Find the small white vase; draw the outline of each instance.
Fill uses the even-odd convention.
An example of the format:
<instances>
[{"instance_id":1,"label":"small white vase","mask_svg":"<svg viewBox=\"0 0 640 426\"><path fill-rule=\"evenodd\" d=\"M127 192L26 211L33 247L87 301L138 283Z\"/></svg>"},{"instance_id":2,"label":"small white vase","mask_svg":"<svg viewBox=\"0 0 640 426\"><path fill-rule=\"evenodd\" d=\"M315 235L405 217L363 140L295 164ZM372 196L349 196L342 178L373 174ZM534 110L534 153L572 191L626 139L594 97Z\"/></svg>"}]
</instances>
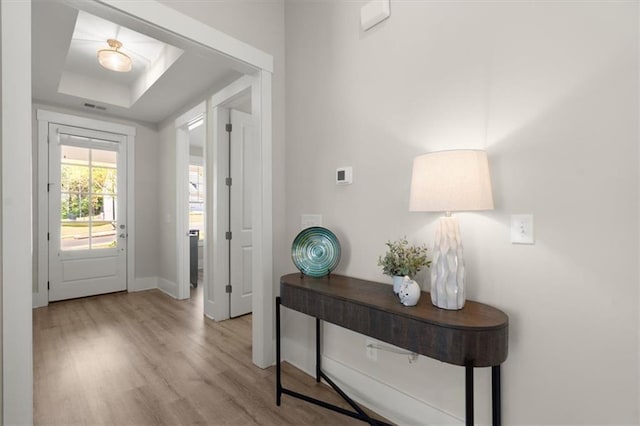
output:
<instances>
[{"instance_id":1,"label":"small white vase","mask_svg":"<svg viewBox=\"0 0 640 426\"><path fill-rule=\"evenodd\" d=\"M412 280L407 276L405 276L398 295L401 303L405 306L415 306L418 302L420 298L421 294L421 290L419 286L416 281Z\"/></svg>"},{"instance_id":2,"label":"small white vase","mask_svg":"<svg viewBox=\"0 0 640 426\"><path fill-rule=\"evenodd\" d=\"M400 290L400 286L403 284L404 276L393 276L393 290L395 294L398 294Z\"/></svg>"}]
</instances>

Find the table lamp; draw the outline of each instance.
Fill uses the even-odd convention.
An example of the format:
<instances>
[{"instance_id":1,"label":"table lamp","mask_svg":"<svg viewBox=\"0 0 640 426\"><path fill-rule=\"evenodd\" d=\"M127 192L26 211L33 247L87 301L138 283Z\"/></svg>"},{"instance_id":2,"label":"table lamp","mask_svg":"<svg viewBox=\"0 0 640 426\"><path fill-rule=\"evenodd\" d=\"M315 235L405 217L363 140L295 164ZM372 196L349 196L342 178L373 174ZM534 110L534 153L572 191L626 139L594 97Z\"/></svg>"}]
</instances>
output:
<instances>
[{"instance_id":1,"label":"table lamp","mask_svg":"<svg viewBox=\"0 0 640 426\"><path fill-rule=\"evenodd\" d=\"M440 218L435 234L431 268L431 298L434 305L440 308L452 310L463 309L465 302L465 270L463 256L463 249L457 218L450 216L453 211L493 210L493 202L488 162L486 152L479 150L449 150L424 154L415 158L413 164L409 211L428 212L445 212L445 216Z\"/></svg>"}]
</instances>

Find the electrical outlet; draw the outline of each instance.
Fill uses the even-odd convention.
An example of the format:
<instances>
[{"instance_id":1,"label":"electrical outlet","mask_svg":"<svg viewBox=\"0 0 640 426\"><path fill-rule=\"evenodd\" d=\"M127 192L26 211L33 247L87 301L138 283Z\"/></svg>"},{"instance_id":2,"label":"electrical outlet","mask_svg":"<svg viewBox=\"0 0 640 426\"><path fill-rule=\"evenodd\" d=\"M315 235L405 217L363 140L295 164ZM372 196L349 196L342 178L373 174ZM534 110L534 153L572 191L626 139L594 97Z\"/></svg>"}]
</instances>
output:
<instances>
[{"instance_id":1,"label":"electrical outlet","mask_svg":"<svg viewBox=\"0 0 640 426\"><path fill-rule=\"evenodd\" d=\"M377 361L378 355L378 350L376 346L374 346L378 343L374 340L370 339L366 339L365 345L366 349L366 354L367 358L373 361Z\"/></svg>"}]
</instances>

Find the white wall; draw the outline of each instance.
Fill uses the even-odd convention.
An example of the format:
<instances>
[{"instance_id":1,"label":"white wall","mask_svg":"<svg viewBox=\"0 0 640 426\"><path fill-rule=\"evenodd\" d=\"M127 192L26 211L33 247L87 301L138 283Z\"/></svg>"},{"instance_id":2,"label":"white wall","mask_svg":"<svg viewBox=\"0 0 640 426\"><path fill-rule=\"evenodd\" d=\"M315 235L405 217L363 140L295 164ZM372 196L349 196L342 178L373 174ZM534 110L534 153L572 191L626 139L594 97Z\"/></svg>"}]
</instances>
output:
<instances>
[{"instance_id":1,"label":"white wall","mask_svg":"<svg viewBox=\"0 0 640 426\"><path fill-rule=\"evenodd\" d=\"M159 272L158 276L173 286L177 286L176 244L176 173L175 157L176 153L176 132L174 124L167 124L159 130L160 142L158 153L158 170L157 179L160 190L158 194L159 227Z\"/></svg>"},{"instance_id":2,"label":"white wall","mask_svg":"<svg viewBox=\"0 0 640 426\"><path fill-rule=\"evenodd\" d=\"M197 99L194 104L177 111L159 125L158 165L157 180L160 189L158 195L158 212L160 229L158 229L159 247L159 264L158 269L159 287L176 298L178 294L178 278L176 244L176 215L177 207L176 194L177 190L176 185L176 133L175 122L176 118L187 112L197 104L206 99ZM202 155L202 149L199 154Z\"/></svg>"},{"instance_id":3,"label":"white wall","mask_svg":"<svg viewBox=\"0 0 640 426\"><path fill-rule=\"evenodd\" d=\"M188 2L172 0L159 0L164 4L231 36L263 51L273 56L274 60L273 89L273 208L273 244L274 264L273 268L274 286L277 286L279 276L288 271L290 257L288 253L290 242L276 236L285 235L285 194L284 190L285 172L284 162L285 154L285 102L285 63L284 48L285 32L283 0L258 0L246 2L242 1L225 0L212 2Z\"/></svg>"},{"instance_id":4,"label":"white wall","mask_svg":"<svg viewBox=\"0 0 640 426\"><path fill-rule=\"evenodd\" d=\"M158 167L159 155L160 133L154 129L136 124L135 156L135 206L136 210L135 231L136 236L135 247L135 264L136 268L135 273L136 278L157 277L159 266L159 234L162 227L161 219L158 210L158 199L163 190L159 185L158 175L163 171Z\"/></svg>"},{"instance_id":5,"label":"white wall","mask_svg":"<svg viewBox=\"0 0 640 426\"><path fill-rule=\"evenodd\" d=\"M32 140L33 164L38 165L38 142L36 110L41 109L133 126L136 130L135 142L135 236L136 240L135 249L135 278L156 278L159 267L158 254L160 221L157 207L158 203L158 194L162 192L157 182L158 166L158 156L159 134L155 128L135 122L113 118L100 114L48 105L34 101L32 108ZM34 166L33 173L33 226L34 230L33 289L35 294L38 290L38 283L37 266L39 253L37 244L38 226L38 169Z\"/></svg>"},{"instance_id":6,"label":"white wall","mask_svg":"<svg viewBox=\"0 0 640 426\"><path fill-rule=\"evenodd\" d=\"M426 2L392 1L391 19L365 34L359 30L359 2L322 1L286 3L286 232L275 237L289 243L298 232L300 213L321 213L324 225L337 232L345 253L337 272L389 283L375 263L387 240L407 235L411 241L431 244L437 214L407 212L412 157L422 153L446 148L486 148L490 155L496 211L459 214L468 270L468 297L503 309L510 317L510 355L503 367L503 415L505 424L638 424L638 7L636 2ZM464 369L422 358L409 366L405 357L379 352L378 362L366 360L364 338L336 327L326 326L324 355L461 419L464 415ZM291 312L285 313L286 358L312 371L312 323ZM509 244L509 214L534 213L537 243L530 247ZM476 410L480 423L490 423L489 370L476 372ZM337 186L332 182L336 166L353 165L353 185Z\"/></svg>"}]
</instances>

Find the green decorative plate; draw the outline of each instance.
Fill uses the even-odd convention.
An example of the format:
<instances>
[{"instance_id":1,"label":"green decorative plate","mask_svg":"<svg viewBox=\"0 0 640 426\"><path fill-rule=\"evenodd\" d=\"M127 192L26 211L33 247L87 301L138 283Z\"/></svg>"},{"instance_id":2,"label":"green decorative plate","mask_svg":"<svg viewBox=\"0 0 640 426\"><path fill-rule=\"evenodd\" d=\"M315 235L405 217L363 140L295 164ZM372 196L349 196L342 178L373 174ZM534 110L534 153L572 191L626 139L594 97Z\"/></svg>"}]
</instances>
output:
<instances>
[{"instance_id":1,"label":"green decorative plate","mask_svg":"<svg viewBox=\"0 0 640 426\"><path fill-rule=\"evenodd\" d=\"M304 274L313 277L321 277L327 275L336 268L340 260L341 250L339 242L336 236L328 229L321 227L310 227L302 231L297 235L292 244L292 259L296 267Z\"/></svg>"}]
</instances>

